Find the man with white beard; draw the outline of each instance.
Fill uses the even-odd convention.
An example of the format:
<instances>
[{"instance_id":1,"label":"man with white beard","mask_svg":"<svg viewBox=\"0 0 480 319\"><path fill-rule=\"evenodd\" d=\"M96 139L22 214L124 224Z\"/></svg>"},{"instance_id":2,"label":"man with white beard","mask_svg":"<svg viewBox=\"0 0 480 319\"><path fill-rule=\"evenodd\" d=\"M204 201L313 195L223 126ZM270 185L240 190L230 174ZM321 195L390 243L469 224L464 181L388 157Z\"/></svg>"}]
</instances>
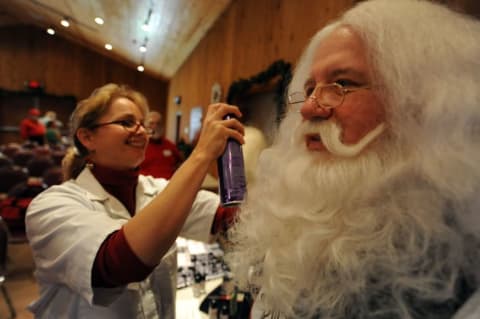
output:
<instances>
[{"instance_id":1,"label":"man with white beard","mask_svg":"<svg viewBox=\"0 0 480 319\"><path fill-rule=\"evenodd\" d=\"M230 233L233 249L228 258L239 285L252 291L256 297L252 318L404 319L480 318L480 293L476 293L480 277L480 226L479 222L480 160L480 22L430 2L377 0L362 2L314 36L299 62L289 88L289 110L282 122L274 145L263 153L258 164L256 180Z\"/></svg>"}]
</instances>

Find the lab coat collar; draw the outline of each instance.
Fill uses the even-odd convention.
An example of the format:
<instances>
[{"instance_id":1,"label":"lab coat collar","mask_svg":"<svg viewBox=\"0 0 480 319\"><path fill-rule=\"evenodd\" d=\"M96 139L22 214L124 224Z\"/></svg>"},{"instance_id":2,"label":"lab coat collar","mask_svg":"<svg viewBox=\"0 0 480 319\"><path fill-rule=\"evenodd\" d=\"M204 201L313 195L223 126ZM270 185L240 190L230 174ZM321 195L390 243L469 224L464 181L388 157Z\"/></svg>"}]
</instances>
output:
<instances>
[{"instance_id":1,"label":"lab coat collar","mask_svg":"<svg viewBox=\"0 0 480 319\"><path fill-rule=\"evenodd\" d=\"M89 200L94 201L101 202L109 212L113 215L121 216L123 218L129 218L130 216L128 212L120 202L119 200L107 192L94 176L89 168L85 167L74 182L85 190L85 195ZM159 193L159 189L155 184L153 179L140 175L136 191L136 210L140 209L155 196Z\"/></svg>"},{"instance_id":2,"label":"lab coat collar","mask_svg":"<svg viewBox=\"0 0 480 319\"><path fill-rule=\"evenodd\" d=\"M142 175L141 175L139 177L139 182L137 186L137 196L143 193L144 195L151 196L156 196L159 192L158 186L154 184L153 179Z\"/></svg>"},{"instance_id":3,"label":"lab coat collar","mask_svg":"<svg viewBox=\"0 0 480 319\"><path fill-rule=\"evenodd\" d=\"M88 200L95 202L100 202L109 215L116 218L127 219L131 218L130 214L123 204L116 198L107 192L93 175L89 168L85 167L74 182L85 190L85 195Z\"/></svg>"},{"instance_id":4,"label":"lab coat collar","mask_svg":"<svg viewBox=\"0 0 480 319\"><path fill-rule=\"evenodd\" d=\"M87 189L88 190L87 195L90 200L101 201L105 201L111 196L103 187L94 176L89 168L84 168L75 180L77 184ZM159 192L158 187L154 184L153 179L140 175L139 177L139 181L136 192L137 196L143 194L149 196L155 196Z\"/></svg>"},{"instance_id":5,"label":"lab coat collar","mask_svg":"<svg viewBox=\"0 0 480 319\"><path fill-rule=\"evenodd\" d=\"M86 195L89 200L103 202L107 200L111 196L102 186L94 176L91 172L89 168L85 167L82 171L78 176L75 181L77 184L86 190Z\"/></svg>"}]
</instances>

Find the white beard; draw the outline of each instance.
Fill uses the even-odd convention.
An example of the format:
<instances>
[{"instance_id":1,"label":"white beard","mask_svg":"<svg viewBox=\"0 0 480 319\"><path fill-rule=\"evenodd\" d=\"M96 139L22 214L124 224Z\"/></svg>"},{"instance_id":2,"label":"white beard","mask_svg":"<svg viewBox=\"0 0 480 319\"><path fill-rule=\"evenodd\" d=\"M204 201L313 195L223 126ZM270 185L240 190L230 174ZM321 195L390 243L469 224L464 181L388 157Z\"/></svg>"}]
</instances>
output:
<instances>
[{"instance_id":1,"label":"white beard","mask_svg":"<svg viewBox=\"0 0 480 319\"><path fill-rule=\"evenodd\" d=\"M311 124L299 125L297 129L288 126L290 118L282 129L294 133L289 143L286 135L273 147L265 151L260 158L255 185L249 189L247 200L241 209L239 221L229 234L235 248L227 257L241 287L251 287L261 289L263 302L268 309L296 317L294 305L303 300L302 308L306 318L322 310L327 318L342 318L352 302L352 297L366 296L365 287L369 278L379 269L386 272L386 277L378 276L387 283L395 282L391 275L398 268L400 277L409 270L408 265L417 262L417 257L425 253L425 246L418 247L420 238L439 237L439 242L444 245L451 260L442 262L448 266L458 260L455 249L449 250L448 242L454 234L445 225L441 215L442 209L436 194L422 193L424 185L420 186L422 210L429 213L417 215L415 211L406 213L398 207L402 202L383 202L383 198L395 194L397 179L388 182L390 178L405 167L400 156L393 149L387 150L372 142L383 131L383 126L367 136L367 143L361 141L355 146L342 146L337 137L341 136L332 127L319 130L323 141L330 141L326 147L333 153L342 148L355 149L356 156L350 151L345 152L354 157L338 157L326 152L315 154L305 149L303 136L314 129ZM434 274L429 274L423 283L411 282L407 279L401 288L422 286L428 296L436 296L429 285ZM405 243L396 248L399 234L405 235ZM447 281L444 285L448 289L452 283ZM378 260L383 252L386 260ZM409 195L409 190L401 189ZM412 193L413 198L420 195ZM377 154L389 154L382 157Z\"/></svg>"}]
</instances>

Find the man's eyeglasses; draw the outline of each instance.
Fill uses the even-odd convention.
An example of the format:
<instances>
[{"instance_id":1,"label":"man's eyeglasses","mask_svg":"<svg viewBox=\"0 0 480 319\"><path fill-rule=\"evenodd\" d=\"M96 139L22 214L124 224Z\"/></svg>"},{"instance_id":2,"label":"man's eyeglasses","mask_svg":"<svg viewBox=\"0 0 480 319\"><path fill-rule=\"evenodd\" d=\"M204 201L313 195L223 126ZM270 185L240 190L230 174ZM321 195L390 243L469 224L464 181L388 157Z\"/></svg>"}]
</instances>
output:
<instances>
[{"instance_id":1,"label":"man's eyeglasses","mask_svg":"<svg viewBox=\"0 0 480 319\"><path fill-rule=\"evenodd\" d=\"M102 126L113 125L118 125L123 127L127 132L132 133L136 133L141 126L145 130L146 134L150 136L154 134L154 129L147 127L146 127L144 123L140 121L128 120L116 120L114 121L102 123L97 123L89 128L94 129Z\"/></svg>"},{"instance_id":2,"label":"man's eyeglasses","mask_svg":"<svg viewBox=\"0 0 480 319\"><path fill-rule=\"evenodd\" d=\"M321 85L317 85L309 95L308 92L294 92L288 95L288 100L289 104L294 104L303 103L309 99L316 103L316 106L325 109L332 109L341 105L344 100L346 95L352 92L364 89L370 89L373 87L368 85L351 88L346 88L341 85L337 83L330 83L332 84Z\"/></svg>"}]
</instances>

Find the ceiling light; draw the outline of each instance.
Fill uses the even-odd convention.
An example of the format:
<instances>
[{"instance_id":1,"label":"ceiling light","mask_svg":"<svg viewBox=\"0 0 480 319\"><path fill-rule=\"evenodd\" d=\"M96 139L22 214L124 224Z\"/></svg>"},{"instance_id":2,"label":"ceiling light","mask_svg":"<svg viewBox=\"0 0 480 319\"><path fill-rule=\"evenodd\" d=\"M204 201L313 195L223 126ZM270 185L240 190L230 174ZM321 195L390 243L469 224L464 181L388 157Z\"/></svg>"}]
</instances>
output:
<instances>
[{"instance_id":1,"label":"ceiling light","mask_svg":"<svg viewBox=\"0 0 480 319\"><path fill-rule=\"evenodd\" d=\"M144 23L142 26L142 30L143 30L147 32L151 31L150 30L150 27L148 23Z\"/></svg>"},{"instance_id":2,"label":"ceiling light","mask_svg":"<svg viewBox=\"0 0 480 319\"><path fill-rule=\"evenodd\" d=\"M112 50L112 48L113 48L111 44L107 43L106 45L105 43L105 48L108 50Z\"/></svg>"},{"instance_id":3,"label":"ceiling light","mask_svg":"<svg viewBox=\"0 0 480 319\"><path fill-rule=\"evenodd\" d=\"M55 30L52 28L47 28L46 32L51 35L54 35L55 34Z\"/></svg>"},{"instance_id":4,"label":"ceiling light","mask_svg":"<svg viewBox=\"0 0 480 319\"><path fill-rule=\"evenodd\" d=\"M142 52L146 52L147 50L146 46L144 45L143 45L139 47L139 51Z\"/></svg>"},{"instance_id":5,"label":"ceiling light","mask_svg":"<svg viewBox=\"0 0 480 319\"><path fill-rule=\"evenodd\" d=\"M94 21L99 25L103 25L104 24L104 20L100 17L95 17Z\"/></svg>"},{"instance_id":6,"label":"ceiling light","mask_svg":"<svg viewBox=\"0 0 480 319\"><path fill-rule=\"evenodd\" d=\"M143 72L144 70L144 66L143 65L139 65L138 67L137 65L137 69L139 72Z\"/></svg>"},{"instance_id":7,"label":"ceiling light","mask_svg":"<svg viewBox=\"0 0 480 319\"><path fill-rule=\"evenodd\" d=\"M153 10L151 7L148 12L147 17L145 21L142 26L142 29L147 32L151 31L150 30L150 21L152 14Z\"/></svg>"},{"instance_id":8,"label":"ceiling light","mask_svg":"<svg viewBox=\"0 0 480 319\"><path fill-rule=\"evenodd\" d=\"M67 28L71 25L70 24L67 18L63 18L60 23L61 23L61 25Z\"/></svg>"}]
</instances>

